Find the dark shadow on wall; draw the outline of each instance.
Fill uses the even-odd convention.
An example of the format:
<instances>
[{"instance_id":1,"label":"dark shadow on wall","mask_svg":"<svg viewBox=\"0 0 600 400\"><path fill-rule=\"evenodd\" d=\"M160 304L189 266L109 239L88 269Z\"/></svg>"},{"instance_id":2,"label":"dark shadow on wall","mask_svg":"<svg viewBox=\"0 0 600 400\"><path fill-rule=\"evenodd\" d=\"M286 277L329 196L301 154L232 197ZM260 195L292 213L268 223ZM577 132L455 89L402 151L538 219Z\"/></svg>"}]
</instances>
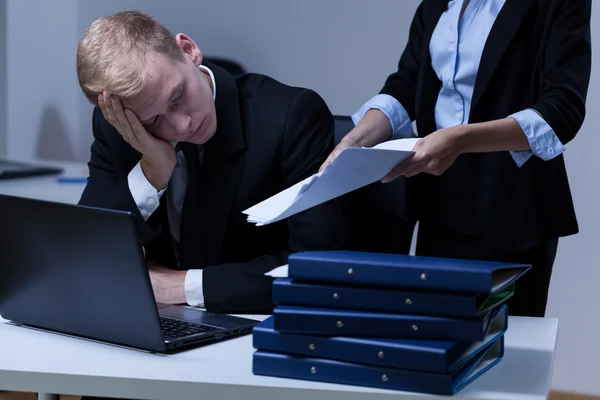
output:
<instances>
[{"instance_id":1,"label":"dark shadow on wall","mask_svg":"<svg viewBox=\"0 0 600 400\"><path fill-rule=\"evenodd\" d=\"M76 161L76 156L74 147L70 140L67 127L58 110L51 104L47 104L44 109L41 121L37 144L36 156L41 159L45 159L67 161Z\"/></svg>"}]
</instances>

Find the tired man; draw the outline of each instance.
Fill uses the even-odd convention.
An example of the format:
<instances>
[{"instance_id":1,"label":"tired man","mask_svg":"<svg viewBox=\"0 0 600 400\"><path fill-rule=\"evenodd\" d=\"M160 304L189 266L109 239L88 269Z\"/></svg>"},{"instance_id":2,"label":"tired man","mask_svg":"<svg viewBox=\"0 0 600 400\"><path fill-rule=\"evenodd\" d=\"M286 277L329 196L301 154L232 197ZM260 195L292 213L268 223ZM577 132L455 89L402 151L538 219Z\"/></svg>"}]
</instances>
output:
<instances>
[{"instance_id":1,"label":"tired man","mask_svg":"<svg viewBox=\"0 0 600 400\"><path fill-rule=\"evenodd\" d=\"M80 201L82 205L130 211L135 214L141 239L145 249L152 285L157 301L171 304L184 303L217 312L266 313L272 311L271 280L264 273L286 263L288 254L294 251L341 248L346 242L346 221L339 198L275 224L259 227L248 223L242 211L315 173L334 147L332 115L321 97L311 90L287 86L263 75L251 74L234 77L221 68L203 61L203 55L194 41L184 34L173 35L155 19L143 13L128 11L99 19L88 28L77 49L77 74L83 93L94 104L93 125L94 141L91 148L90 177Z\"/></svg>"}]
</instances>

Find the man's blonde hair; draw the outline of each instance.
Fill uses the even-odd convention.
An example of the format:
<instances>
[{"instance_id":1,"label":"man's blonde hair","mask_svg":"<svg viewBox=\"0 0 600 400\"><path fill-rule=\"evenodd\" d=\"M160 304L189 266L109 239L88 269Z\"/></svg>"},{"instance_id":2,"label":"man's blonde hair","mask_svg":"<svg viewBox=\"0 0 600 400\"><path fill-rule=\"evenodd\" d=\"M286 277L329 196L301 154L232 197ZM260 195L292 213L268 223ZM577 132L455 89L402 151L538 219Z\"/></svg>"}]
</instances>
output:
<instances>
[{"instance_id":1,"label":"man's blonde hair","mask_svg":"<svg viewBox=\"0 0 600 400\"><path fill-rule=\"evenodd\" d=\"M122 99L132 98L140 93L147 78L146 71L147 56L152 51L175 61L183 61L183 56L174 36L167 28L152 17L139 11L125 11L96 20L87 29L77 48L76 64L79 83L85 95L91 103L97 105L97 96L105 91Z\"/></svg>"}]
</instances>

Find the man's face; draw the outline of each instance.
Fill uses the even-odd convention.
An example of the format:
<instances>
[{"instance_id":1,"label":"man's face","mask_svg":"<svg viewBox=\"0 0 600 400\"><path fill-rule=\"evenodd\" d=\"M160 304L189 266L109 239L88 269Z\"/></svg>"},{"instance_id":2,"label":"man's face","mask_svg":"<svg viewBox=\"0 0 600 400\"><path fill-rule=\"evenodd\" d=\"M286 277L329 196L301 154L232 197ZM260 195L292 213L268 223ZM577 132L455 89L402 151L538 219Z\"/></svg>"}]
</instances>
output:
<instances>
[{"instance_id":1,"label":"man's face","mask_svg":"<svg viewBox=\"0 0 600 400\"><path fill-rule=\"evenodd\" d=\"M215 133L217 124L216 113L212 89L209 76L197 67L201 62L201 55L195 44L188 38L180 34L176 37L184 54L184 61L175 62L158 54L150 54L147 60L148 80L140 94L132 99L123 100L123 106L132 110L149 133L158 138L168 141L202 144L208 141Z\"/></svg>"}]
</instances>

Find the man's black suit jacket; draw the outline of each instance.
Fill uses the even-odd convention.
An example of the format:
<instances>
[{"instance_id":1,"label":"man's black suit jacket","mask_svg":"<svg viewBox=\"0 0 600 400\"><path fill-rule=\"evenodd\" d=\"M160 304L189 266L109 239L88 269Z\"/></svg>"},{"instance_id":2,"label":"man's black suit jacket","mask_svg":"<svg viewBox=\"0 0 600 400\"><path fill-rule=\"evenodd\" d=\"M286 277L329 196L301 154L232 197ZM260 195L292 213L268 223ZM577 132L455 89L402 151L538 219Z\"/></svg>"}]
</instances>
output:
<instances>
[{"instance_id":1,"label":"man's black suit jacket","mask_svg":"<svg viewBox=\"0 0 600 400\"><path fill-rule=\"evenodd\" d=\"M573 139L583 123L591 65L591 49L590 28L591 0L507 0L494 23L484 48L475 84L469 123L485 122L506 117L523 109L532 108L544 118L564 145ZM462 154L452 167L441 176L423 175L408 179L410 201L418 219L432 229L468 234L482 234L499 248L508 251L524 251L539 241L577 233L578 227L563 157L559 155L548 162L534 156L519 168L508 152ZM448 0L425 0L419 6L410 29L409 41L399 61L398 70L389 76L380 92L396 97L407 111L412 120L416 120L418 133L422 137L436 131L434 111L441 84L432 67L429 46L433 30L448 4Z\"/></svg>"},{"instance_id":2,"label":"man's black suit jacket","mask_svg":"<svg viewBox=\"0 0 600 400\"><path fill-rule=\"evenodd\" d=\"M202 166L191 155L188 159L189 176L181 224L181 269L203 269L203 288L206 309L218 312L263 313L272 311L271 282L263 273L287 262L287 256L292 252L317 249L336 249L345 245L348 232L342 199L331 201L274 224L260 227L248 223L242 211L315 173L334 147L333 118L322 98L311 90L287 86L272 79L258 74L249 74L234 78L224 70L206 62L215 75L216 89L217 132L205 145ZM80 201L83 205L130 211L136 214L137 224L148 258L172 268L177 268L170 236L165 202L166 192L161 198L161 205L146 222L141 217L128 187L127 176L141 157L104 118L97 107L93 115L94 142L91 148L90 177Z\"/></svg>"}]
</instances>

